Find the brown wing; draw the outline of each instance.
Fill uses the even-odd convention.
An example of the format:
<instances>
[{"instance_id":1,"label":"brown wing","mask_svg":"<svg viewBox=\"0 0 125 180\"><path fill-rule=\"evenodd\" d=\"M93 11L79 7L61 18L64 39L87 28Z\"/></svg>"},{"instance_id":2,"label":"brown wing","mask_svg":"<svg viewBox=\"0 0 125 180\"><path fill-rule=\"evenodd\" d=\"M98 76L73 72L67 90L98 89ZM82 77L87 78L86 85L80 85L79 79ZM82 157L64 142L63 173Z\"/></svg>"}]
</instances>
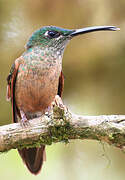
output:
<instances>
[{"instance_id":1,"label":"brown wing","mask_svg":"<svg viewBox=\"0 0 125 180\"><path fill-rule=\"evenodd\" d=\"M44 160L45 162L46 156L45 151L45 147L44 145L40 145L42 146L38 148L30 148L28 149L24 148L20 150L18 148L18 151L23 160L30 172L34 174L38 174L39 173L43 163ZM7 100L11 99L12 106L13 122L16 123L17 121L17 114L21 119L20 114L20 113L16 105L15 98L15 87L16 79L18 72L19 65L23 62L22 61L21 59L17 59L14 64L13 64L9 74L7 78L7 84L8 82L7 89Z\"/></svg>"},{"instance_id":2,"label":"brown wing","mask_svg":"<svg viewBox=\"0 0 125 180\"><path fill-rule=\"evenodd\" d=\"M17 122L17 113L19 116L19 112L16 106L15 99L15 84L18 71L19 65L20 65L19 60L20 59L17 59L12 66L9 74L7 78L7 100L11 100L12 106L12 116L13 122Z\"/></svg>"},{"instance_id":3,"label":"brown wing","mask_svg":"<svg viewBox=\"0 0 125 180\"><path fill-rule=\"evenodd\" d=\"M64 76L62 72L62 70L59 78L58 92L57 94L61 97L62 97L64 86Z\"/></svg>"},{"instance_id":4,"label":"brown wing","mask_svg":"<svg viewBox=\"0 0 125 180\"><path fill-rule=\"evenodd\" d=\"M28 149L24 148L20 150L18 148L18 151L20 155L30 172L34 174L38 174L39 173L43 163L44 160L45 162L46 156L45 151L45 147L44 145L40 145L42 146L38 148L30 148ZM17 107L15 100L15 85L18 72L19 65L22 63L22 59L17 59L14 64L13 64L9 74L7 78L8 85L7 86L7 100L10 99L11 99L12 107L13 121L14 123L18 122L17 118L17 114L21 119L20 114L20 113Z\"/></svg>"}]
</instances>

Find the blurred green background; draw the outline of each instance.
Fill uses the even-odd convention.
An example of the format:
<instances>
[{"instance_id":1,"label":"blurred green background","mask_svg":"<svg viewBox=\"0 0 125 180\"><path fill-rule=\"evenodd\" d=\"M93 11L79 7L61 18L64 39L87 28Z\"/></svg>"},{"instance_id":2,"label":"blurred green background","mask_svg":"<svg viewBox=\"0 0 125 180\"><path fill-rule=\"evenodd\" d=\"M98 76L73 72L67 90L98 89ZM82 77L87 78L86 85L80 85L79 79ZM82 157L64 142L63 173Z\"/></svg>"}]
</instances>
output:
<instances>
[{"instance_id":1,"label":"blurred green background","mask_svg":"<svg viewBox=\"0 0 125 180\"><path fill-rule=\"evenodd\" d=\"M125 82L124 80L125 74L125 1L123 0L115 1L117 0L55 0L20 0L0 0L0 85L0 107L1 111L0 116L0 125L11 123L11 104L5 101L6 91L6 78L10 69L11 65L18 56L25 50L24 47L29 37L34 30L46 25L54 25L66 28L78 28L96 25L115 25L121 28L121 30L117 32L99 32L87 34L73 39L68 46L64 54L63 63L63 70L65 77L65 87L63 99L66 105L75 113L87 115L114 114L125 114ZM54 144L46 148L47 152L47 160L44 164L42 171L38 176L31 175L23 164L16 150L12 150L7 153L0 155L0 180L4 179L23 180L21 179L40 180L42 179L47 180L51 179L70 180L68 179L77 180L106 180L125 180L125 154L118 149L95 141L80 141L76 140L67 145L62 143Z\"/></svg>"}]
</instances>

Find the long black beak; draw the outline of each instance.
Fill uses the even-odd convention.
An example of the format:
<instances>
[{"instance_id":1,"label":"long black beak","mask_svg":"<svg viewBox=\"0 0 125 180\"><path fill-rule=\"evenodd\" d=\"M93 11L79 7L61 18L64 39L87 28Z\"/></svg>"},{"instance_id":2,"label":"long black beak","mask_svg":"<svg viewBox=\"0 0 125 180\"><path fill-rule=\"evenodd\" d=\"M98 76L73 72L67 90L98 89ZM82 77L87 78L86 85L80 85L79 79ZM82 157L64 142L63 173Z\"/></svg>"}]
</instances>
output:
<instances>
[{"instance_id":1,"label":"long black beak","mask_svg":"<svg viewBox=\"0 0 125 180\"><path fill-rule=\"evenodd\" d=\"M70 35L73 37L78 35L87 33L95 31L116 31L121 29L114 26L95 26L93 27L88 27L80 29L77 29L73 31Z\"/></svg>"}]
</instances>

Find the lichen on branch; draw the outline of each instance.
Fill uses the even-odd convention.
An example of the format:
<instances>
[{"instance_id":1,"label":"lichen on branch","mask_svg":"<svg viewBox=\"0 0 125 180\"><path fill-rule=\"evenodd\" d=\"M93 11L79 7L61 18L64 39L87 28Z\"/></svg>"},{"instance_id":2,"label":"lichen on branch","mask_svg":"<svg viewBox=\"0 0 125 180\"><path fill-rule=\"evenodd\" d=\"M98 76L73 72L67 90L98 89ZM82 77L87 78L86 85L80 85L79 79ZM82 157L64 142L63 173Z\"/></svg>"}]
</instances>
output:
<instances>
[{"instance_id":1,"label":"lichen on branch","mask_svg":"<svg viewBox=\"0 0 125 180\"><path fill-rule=\"evenodd\" d=\"M124 150L125 144L125 115L109 115L91 116L87 116L77 115L72 113L64 106L60 106L55 104L51 113L46 114L41 117L31 120L30 119L30 123L29 127L23 128L20 123L16 123L3 126L0 127L0 152L4 152L9 150L12 149L18 148L19 149L26 147L26 148L37 147L41 145L41 144L50 145L53 143L62 142L68 143L71 140L79 139L83 140L84 139L88 139L106 142L109 144L117 147Z\"/></svg>"}]
</instances>

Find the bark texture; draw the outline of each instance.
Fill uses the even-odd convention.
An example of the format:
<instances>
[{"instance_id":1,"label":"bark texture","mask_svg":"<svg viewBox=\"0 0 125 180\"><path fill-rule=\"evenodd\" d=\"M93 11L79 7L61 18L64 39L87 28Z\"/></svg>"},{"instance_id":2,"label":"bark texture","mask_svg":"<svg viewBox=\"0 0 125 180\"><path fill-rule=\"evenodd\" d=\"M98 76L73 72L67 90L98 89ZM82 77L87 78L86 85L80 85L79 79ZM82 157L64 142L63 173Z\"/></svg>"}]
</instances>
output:
<instances>
[{"instance_id":1,"label":"bark texture","mask_svg":"<svg viewBox=\"0 0 125 180\"><path fill-rule=\"evenodd\" d=\"M82 139L80 140L88 139L106 142L111 145L115 146L123 150L124 150L125 146L125 115L109 115L91 116L87 116L77 115L70 112L69 111L66 107L60 107L56 105L53 107L53 111L49 114L43 115L42 117L31 120L30 121L30 125L25 128L24 128L18 123L11 124L3 126L0 127L0 152L4 152L9 150L12 149L18 148L19 149L26 147L28 148L33 147L39 147L41 144L50 145L53 143L62 142L68 143L71 139Z\"/></svg>"}]
</instances>

